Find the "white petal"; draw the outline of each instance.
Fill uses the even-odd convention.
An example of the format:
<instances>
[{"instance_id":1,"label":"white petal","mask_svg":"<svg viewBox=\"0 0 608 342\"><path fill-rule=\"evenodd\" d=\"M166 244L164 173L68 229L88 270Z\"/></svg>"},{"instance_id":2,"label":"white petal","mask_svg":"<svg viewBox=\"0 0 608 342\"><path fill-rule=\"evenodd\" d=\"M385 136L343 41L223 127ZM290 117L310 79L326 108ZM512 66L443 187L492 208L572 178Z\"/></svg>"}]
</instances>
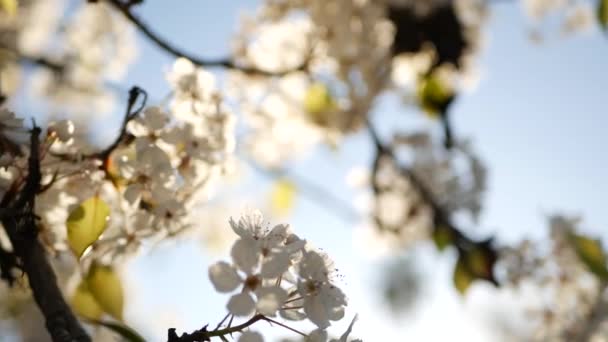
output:
<instances>
[{"instance_id":1,"label":"white petal","mask_svg":"<svg viewBox=\"0 0 608 342\"><path fill-rule=\"evenodd\" d=\"M315 280L320 281L327 281L329 272L327 268L327 262L323 255L314 251L306 251L303 256L300 265L299 273L302 278Z\"/></svg>"},{"instance_id":2,"label":"white petal","mask_svg":"<svg viewBox=\"0 0 608 342\"><path fill-rule=\"evenodd\" d=\"M316 329L309 334L306 339L306 342L326 342L328 336L326 331L321 329Z\"/></svg>"},{"instance_id":3,"label":"white petal","mask_svg":"<svg viewBox=\"0 0 608 342\"><path fill-rule=\"evenodd\" d=\"M239 220L239 226L248 231L255 237L260 237L262 234L263 228L263 216L261 211L253 209L249 211L243 215Z\"/></svg>"},{"instance_id":4,"label":"white petal","mask_svg":"<svg viewBox=\"0 0 608 342\"><path fill-rule=\"evenodd\" d=\"M330 325L327 310L323 302L319 298L318 296L305 297L304 310L309 320L322 329L326 328Z\"/></svg>"},{"instance_id":5,"label":"white petal","mask_svg":"<svg viewBox=\"0 0 608 342\"><path fill-rule=\"evenodd\" d=\"M269 248L273 248L283 244L286 240L288 236L288 226L280 224L275 226L264 238L265 242L265 246Z\"/></svg>"},{"instance_id":6,"label":"white petal","mask_svg":"<svg viewBox=\"0 0 608 342\"><path fill-rule=\"evenodd\" d=\"M346 297L342 290L334 285L328 283L322 285L319 295L325 303L329 306L338 307L347 305Z\"/></svg>"},{"instance_id":7,"label":"white petal","mask_svg":"<svg viewBox=\"0 0 608 342\"><path fill-rule=\"evenodd\" d=\"M219 292L230 292L236 289L242 281L234 267L226 262L222 261L212 265L209 268L209 277L216 290Z\"/></svg>"},{"instance_id":8,"label":"white petal","mask_svg":"<svg viewBox=\"0 0 608 342\"><path fill-rule=\"evenodd\" d=\"M180 76L184 74L188 74L193 72L195 71L195 67L193 63L189 60L185 58L181 57L177 58L173 65L172 70L172 72Z\"/></svg>"},{"instance_id":9,"label":"white petal","mask_svg":"<svg viewBox=\"0 0 608 342\"><path fill-rule=\"evenodd\" d=\"M274 253L262 259L261 277L266 278L270 279L277 278L289 269L290 263L289 254L282 252L278 253Z\"/></svg>"},{"instance_id":10,"label":"white petal","mask_svg":"<svg viewBox=\"0 0 608 342\"><path fill-rule=\"evenodd\" d=\"M264 342L264 340L261 334L257 332L253 331L246 331L241 334L241 335L238 340L238 342Z\"/></svg>"},{"instance_id":11,"label":"white petal","mask_svg":"<svg viewBox=\"0 0 608 342\"><path fill-rule=\"evenodd\" d=\"M281 317L285 319L294 321L298 321L302 320L306 318L306 316L302 311L302 309L289 309L285 310L281 310L279 313ZM299 300L292 301L289 303L284 306L286 307L302 307L304 304L304 299L297 299Z\"/></svg>"},{"instance_id":12,"label":"white petal","mask_svg":"<svg viewBox=\"0 0 608 342\"><path fill-rule=\"evenodd\" d=\"M141 145L137 147L137 161L141 167L144 167L148 170L152 170L150 176L153 176L168 172L172 169L170 159L166 152L157 146L155 145L148 144L144 141ZM137 139L140 140L146 140L144 139Z\"/></svg>"},{"instance_id":13,"label":"white petal","mask_svg":"<svg viewBox=\"0 0 608 342\"><path fill-rule=\"evenodd\" d=\"M236 316L246 316L252 313L255 307L255 303L251 295L247 292L242 292L244 293L237 294L231 297L227 305L228 311Z\"/></svg>"},{"instance_id":14,"label":"white petal","mask_svg":"<svg viewBox=\"0 0 608 342\"><path fill-rule=\"evenodd\" d=\"M230 218L229 222L231 227L235 233L236 234L240 237L243 238L252 238L252 235L247 231L241 225L236 222L231 218Z\"/></svg>"},{"instance_id":15,"label":"white petal","mask_svg":"<svg viewBox=\"0 0 608 342\"><path fill-rule=\"evenodd\" d=\"M272 287L260 288L256 293L258 300L256 307L259 312L264 315L270 316L274 316L277 310L282 307L288 296L287 291L277 285Z\"/></svg>"},{"instance_id":16,"label":"white petal","mask_svg":"<svg viewBox=\"0 0 608 342\"><path fill-rule=\"evenodd\" d=\"M160 108L156 106L152 106L145 109L143 114L144 120L145 125L151 130L159 130L164 127L168 120L167 116Z\"/></svg>"},{"instance_id":17,"label":"white petal","mask_svg":"<svg viewBox=\"0 0 608 342\"><path fill-rule=\"evenodd\" d=\"M140 198L141 193L143 189L141 184L137 183L128 186L125 191L123 196L131 206L132 205Z\"/></svg>"},{"instance_id":18,"label":"white petal","mask_svg":"<svg viewBox=\"0 0 608 342\"><path fill-rule=\"evenodd\" d=\"M248 274L251 274L258 267L260 255L257 252L256 240L250 239L237 239L232 248L231 253L232 259L239 269Z\"/></svg>"}]
</instances>

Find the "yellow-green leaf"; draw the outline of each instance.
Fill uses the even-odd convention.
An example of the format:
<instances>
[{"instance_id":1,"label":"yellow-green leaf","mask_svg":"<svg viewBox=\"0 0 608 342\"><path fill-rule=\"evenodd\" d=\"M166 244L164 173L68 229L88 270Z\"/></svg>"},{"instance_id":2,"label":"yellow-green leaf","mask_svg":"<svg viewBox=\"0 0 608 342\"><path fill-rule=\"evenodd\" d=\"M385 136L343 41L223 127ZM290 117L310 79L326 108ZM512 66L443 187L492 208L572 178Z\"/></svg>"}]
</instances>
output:
<instances>
[{"instance_id":1,"label":"yellow-green leaf","mask_svg":"<svg viewBox=\"0 0 608 342\"><path fill-rule=\"evenodd\" d=\"M600 0L598 4L597 13L598 20L600 24L603 29L608 29L608 0Z\"/></svg>"},{"instance_id":2,"label":"yellow-green leaf","mask_svg":"<svg viewBox=\"0 0 608 342\"><path fill-rule=\"evenodd\" d=\"M470 251L466 253L466 262L468 267L473 275L477 278L487 279L491 276L492 268L492 262L486 254L484 250L480 248L475 248Z\"/></svg>"},{"instance_id":3,"label":"yellow-green leaf","mask_svg":"<svg viewBox=\"0 0 608 342\"><path fill-rule=\"evenodd\" d=\"M97 196L85 200L71 212L66 222L68 233L68 242L75 255L80 258L85 250L96 241L106 228L110 210L109 206Z\"/></svg>"},{"instance_id":4,"label":"yellow-green leaf","mask_svg":"<svg viewBox=\"0 0 608 342\"><path fill-rule=\"evenodd\" d=\"M17 14L18 8L18 1L16 0L0 0L0 8L10 16L14 16Z\"/></svg>"},{"instance_id":5,"label":"yellow-green leaf","mask_svg":"<svg viewBox=\"0 0 608 342\"><path fill-rule=\"evenodd\" d=\"M103 314L103 310L96 300L93 295L90 291L85 280L79 284L71 299L71 305L73 309L76 314L87 319L94 320L101 318Z\"/></svg>"},{"instance_id":6,"label":"yellow-green leaf","mask_svg":"<svg viewBox=\"0 0 608 342\"><path fill-rule=\"evenodd\" d=\"M453 232L448 228L444 226L440 225L433 230L432 237L438 250L442 251L453 242Z\"/></svg>"},{"instance_id":7,"label":"yellow-green leaf","mask_svg":"<svg viewBox=\"0 0 608 342\"><path fill-rule=\"evenodd\" d=\"M417 87L417 98L420 105L424 111L426 113L431 117L435 118L444 111L454 98L454 91L435 73L419 79Z\"/></svg>"},{"instance_id":8,"label":"yellow-green leaf","mask_svg":"<svg viewBox=\"0 0 608 342\"><path fill-rule=\"evenodd\" d=\"M456 288L461 294L465 294L467 290L475 279L474 275L470 271L467 266L463 258L459 258L457 262L454 270L453 279L454 284Z\"/></svg>"},{"instance_id":9,"label":"yellow-green leaf","mask_svg":"<svg viewBox=\"0 0 608 342\"><path fill-rule=\"evenodd\" d=\"M296 188L295 184L291 181L287 179L279 179L273 184L271 194L271 206L273 211L278 215L286 215L293 208L295 200L296 194Z\"/></svg>"},{"instance_id":10,"label":"yellow-green leaf","mask_svg":"<svg viewBox=\"0 0 608 342\"><path fill-rule=\"evenodd\" d=\"M105 266L97 264L93 264L86 278L86 281L89 289L96 301L101 307L103 311L109 314L118 320L122 320L123 310L123 290L120 278L118 276L110 266Z\"/></svg>"},{"instance_id":11,"label":"yellow-green leaf","mask_svg":"<svg viewBox=\"0 0 608 342\"><path fill-rule=\"evenodd\" d=\"M325 125L328 121L328 114L336 109L337 105L327 86L322 83L313 83L308 89L305 95L304 104L304 108L312 121L320 125Z\"/></svg>"},{"instance_id":12,"label":"yellow-green leaf","mask_svg":"<svg viewBox=\"0 0 608 342\"><path fill-rule=\"evenodd\" d=\"M574 234L570 234L570 240L577 254L583 263L587 266L590 271L599 277L604 280L608 280L608 273L606 261L606 255L599 240L595 240L581 235Z\"/></svg>"}]
</instances>

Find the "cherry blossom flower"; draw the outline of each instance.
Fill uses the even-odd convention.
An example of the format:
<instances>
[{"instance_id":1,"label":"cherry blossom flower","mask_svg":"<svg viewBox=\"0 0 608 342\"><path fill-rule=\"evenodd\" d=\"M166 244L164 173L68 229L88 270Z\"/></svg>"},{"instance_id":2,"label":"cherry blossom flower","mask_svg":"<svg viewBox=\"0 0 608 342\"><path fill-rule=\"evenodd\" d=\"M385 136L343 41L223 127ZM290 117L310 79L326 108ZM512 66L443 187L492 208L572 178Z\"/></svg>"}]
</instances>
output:
<instances>
[{"instance_id":1,"label":"cherry blossom flower","mask_svg":"<svg viewBox=\"0 0 608 342\"><path fill-rule=\"evenodd\" d=\"M241 287L241 292L231 297L227 305L229 313L238 316L247 316L255 310L263 315L272 316L280 310L281 316L290 319L307 318L320 327L327 328L330 320L339 320L343 315L343 309L346 304L345 296L331 281L330 262L328 258L306 246L306 242L290 232L289 227L285 225L277 225L271 229L265 228L263 218L259 211L252 211L235 221L230 219L230 225L239 238L234 244L231 253L233 264L223 261L217 262L209 267L209 277L216 290L223 293L229 293Z\"/></svg>"}]
</instances>

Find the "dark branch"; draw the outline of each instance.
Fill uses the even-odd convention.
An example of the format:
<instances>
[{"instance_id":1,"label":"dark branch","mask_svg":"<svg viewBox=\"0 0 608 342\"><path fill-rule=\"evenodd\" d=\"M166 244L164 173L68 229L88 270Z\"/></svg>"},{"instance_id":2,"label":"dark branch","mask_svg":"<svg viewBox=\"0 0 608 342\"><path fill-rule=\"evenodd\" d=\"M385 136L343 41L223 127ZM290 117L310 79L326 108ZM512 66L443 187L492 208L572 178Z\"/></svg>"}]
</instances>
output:
<instances>
[{"instance_id":1,"label":"dark branch","mask_svg":"<svg viewBox=\"0 0 608 342\"><path fill-rule=\"evenodd\" d=\"M101 160L105 164L108 158L116 148L133 137L127 132L127 125L140 114L144 108L147 102L148 96L146 91L134 85L129 91L129 95L121 127L117 136L112 143L102 150L100 151L84 155L80 154L68 154L52 153L52 156L65 161L78 161L84 159L94 159ZM136 107L137 102L140 104Z\"/></svg>"},{"instance_id":2,"label":"dark branch","mask_svg":"<svg viewBox=\"0 0 608 342\"><path fill-rule=\"evenodd\" d=\"M54 72L60 73L65 70L65 66L57 62L48 59L44 57L39 57L29 56L21 54L17 56L21 61L27 64L45 67L45 68L49 69Z\"/></svg>"},{"instance_id":3,"label":"dark branch","mask_svg":"<svg viewBox=\"0 0 608 342\"><path fill-rule=\"evenodd\" d=\"M446 106L446 107L440 116L441 124L443 128L444 134L444 147L449 150L453 147L453 138L452 127L449 121L449 114L448 110L449 106Z\"/></svg>"},{"instance_id":4,"label":"dark branch","mask_svg":"<svg viewBox=\"0 0 608 342\"><path fill-rule=\"evenodd\" d=\"M231 335L236 332L240 332L259 321L266 321L272 324L275 324L281 327L296 333L302 336L306 337L305 334L282 323L260 314L255 315L245 322L239 325L222 329L217 329L210 331L207 330L207 324L203 328L192 333L184 333L180 336L177 335L174 328L168 329L168 342L201 342L210 341L210 337L219 337L224 340L226 335Z\"/></svg>"},{"instance_id":5,"label":"dark branch","mask_svg":"<svg viewBox=\"0 0 608 342\"><path fill-rule=\"evenodd\" d=\"M427 189L425 185L413 171L412 169L398 164L397 159L393 151L390 147L383 144L376 130L368 118L367 127L373 143L376 149L376 157L373 164L372 177L377 173L380 159L384 156L390 157L398 166L402 176L409 180L410 183L419 194L424 202L432 208L433 216L434 230L447 229L448 233L451 237L453 245L457 248L459 255L465 255L475 249L484 254L487 259L487 266L491 269L483 270L483 273L478 274L478 278L484 279L496 285L497 283L492 272L492 268L496 259L496 252L491 248L492 239L480 241L476 241L466 236L463 232L452 220L449 213L444 210L438 203L431 192ZM372 182L375 194L380 190L376 188L375 182Z\"/></svg>"},{"instance_id":6,"label":"dark branch","mask_svg":"<svg viewBox=\"0 0 608 342\"><path fill-rule=\"evenodd\" d=\"M141 19L131 12L131 3L118 0L105 0L111 5L120 12L132 23L137 27L139 31L160 48L169 54L175 57L182 57L186 58L196 65L206 67L221 67L229 69L238 70L245 73L252 74L256 74L264 76L280 76L295 71L303 70L307 67L307 62L302 63L301 65L295 68L278 72L274 72L263 70L253 67L238 65L230 58L208 59L193 55L176 46L153 31L153 29Z\"/></svg>"},{"instance_id":7,"label":"dark branch","mask_svg":"<svg viewBox=\"0 0 608 342\"><path fill-rule=\"evenodd\" d=\"M128 123L139 115L144 108L146 104L148 96L146 91L134 85L129 91L129 95L126 109L118 136L110 145L103 150L94 154L85 156L85 158L97 158L105 161L110 155L124 140L128 138L127 129ZM143 97L140 105L135 108L136 105L140 96Z\"/></svg>"},{"instance_id":8,"label":"dark branch","mask_svg":"<svg viewBox=\"0 0 608 342\"><path fill-rule=\"evenodd\" d=\"M14 253L10 251L5 250L1 245L0 247L0 279L1 279L7 282L9 286L12 286L16 280L14 273L13 275L13 270L20 268L16 257Z\"/></svg>"},{"instance_id":9,"label":"dark branch","mask_svg":"<svg viewBox=\"0 0 608 342\"><path fill-rule=\"evenodd\" d=\"M28 163L28 173L24 185L12 199L4 198L9 204L5 209L14 213L12 216L4 216L1 221L13 247L15 255L18 259L22 270L27 274L34 299L45 318L47 328L54 342L88 342L90 339L72 312L65 300L57 284L57 280L53 270L46 257L46 252L37 239L38 228L34 211L36 195L39 191L41 178L39 152L39 136L42 130L34 124L31 134L30 145L30 155Z\"/></svg>"},{"instance_id":10,"label":"dark branch","mask_svg":"<svg viewBox=\"0 0 608 342\"><path fill-rule=\"evenodd\" d=\"M14 48L9 47L3 44L0 45L0 50L4 50L10 54L11 54L17 59L26 64L32 65L36 65L41 66L56 72L62 72L65 68L65 66L57 62L41 56L32 56L24 54L18 51Z\"/></svg>"}]
</instances>

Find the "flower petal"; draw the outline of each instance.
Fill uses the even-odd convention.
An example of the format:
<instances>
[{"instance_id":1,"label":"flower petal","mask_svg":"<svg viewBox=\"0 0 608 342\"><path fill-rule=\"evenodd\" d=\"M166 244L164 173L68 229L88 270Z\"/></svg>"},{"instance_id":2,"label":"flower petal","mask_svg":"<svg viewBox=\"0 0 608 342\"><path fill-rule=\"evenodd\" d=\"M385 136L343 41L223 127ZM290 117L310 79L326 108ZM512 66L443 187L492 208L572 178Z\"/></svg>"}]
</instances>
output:
<instances>
[{"instance_id":1,"label":"flower petal","mask_svg":"<svg viewBox=\"0 0 608 342\"><path fill-rule=\"evenodd\" d=\"M261 334L257 332L253 331L246 331L241 334L241 335L238 340L238 342L264 342L264 340Z\"/></svg>"},{"instance_id":2,"label":"flower petal","mask_svg":"<svg viewBox=\"0 0 608 342\"><path fill-rule=\"evenodd\" d=\"M326 342L328 337L328 335L326 331L321 329L316 329L313 331L307 336L306 341L309 342Z\"/></svg>"},{"instance_id":3,"label":"flower petal","mask_svg":"<svg viewBox=\"0 0 608 342\"><path fill-rule=\"evenodd\" d=\"M227 308L231 314L233 314L236 316L246 316L252 313L255 307L255 303L252 297L249 292L244 292L235 295L231 297L227 305Z\"/></svg>"},{"instance_id":4,"label":"flower petal","mask_svg":"<svg viewBox=\"0 0 608 342\"><path fill-rule=\"evenodd\" d=\"M272 286L258 289L256 293L258 300L256 307L259 312L264 315L270 316L274 316L277 310L282 307L288 296L286 290L278 286Z\"/></svg>"},{"instance_id":5,"label":"flower petal","mask_svg":"<svg viewBox=\"0 0 608 342\"><path fill-rule=\"evenodd\" d=\"M140 198L143 189L142 185L138 183L134 183L134 184L129 185L126 189L123 196L131 206L132 205Z\"/></svg>"},{"instance_id":6,"label":"flower petal","mask_svg":"<svg viewBox=\"0 0 608 342\"><path fill-rule=\"evenodd\" d=\"M302 311L302 309L288 309L293 308L302 307L304 303L304 299L300 298L300 299L290 301L290 303L286 304L287 309L279 311L280 316L285 319L295 321L299 321L305 319L306 315Z\"/></svg>"},{"instance_id":7,"label":"flower petal","mask_svg":"<svg viewBox=\"0 0 608 342\"><path fill-rule=\"evenodd\" d=\"M237 267L244 272L250 275L258 267L260 255L257 252L257 247L256 240L250 239L237 239L232 247L231 254L232 258Z\"/></svg>"},{"instance_id":8,"label":"flower petal","mask_svg":"<svg viewBox=\"0 0 608 342\"><path fill-rule=\"evenodd\" d=\"M322 329L326 328L330 325L327 310L324 303L320 299L318 296L312 296L305 298L304 306L304 310L309 320Z\"/></svg>"},{"instance_id":9,"label":"flower petal","mask_svg":"<svg viewBox=\"0 0 608 342\"><path fill-rule=\"evenodd\" d=\"M214 264L209 267L209 277L216 290L219 292L230 292L236 289L242 280L239 276L235 267L227 263L222 261Z\"/></svg>"},{"instance_id":10,"label":"flower petal","mask_svg":"<svg viewBox=\"0 0 608 342\"><path fill-rule=\"evenodd\" d=\"M264 278L272 279L277 278L287 271L290 265L290 259L288 254L283 252L274 253L262 259L261 276Z\"/></svg>"}]
</instances>

